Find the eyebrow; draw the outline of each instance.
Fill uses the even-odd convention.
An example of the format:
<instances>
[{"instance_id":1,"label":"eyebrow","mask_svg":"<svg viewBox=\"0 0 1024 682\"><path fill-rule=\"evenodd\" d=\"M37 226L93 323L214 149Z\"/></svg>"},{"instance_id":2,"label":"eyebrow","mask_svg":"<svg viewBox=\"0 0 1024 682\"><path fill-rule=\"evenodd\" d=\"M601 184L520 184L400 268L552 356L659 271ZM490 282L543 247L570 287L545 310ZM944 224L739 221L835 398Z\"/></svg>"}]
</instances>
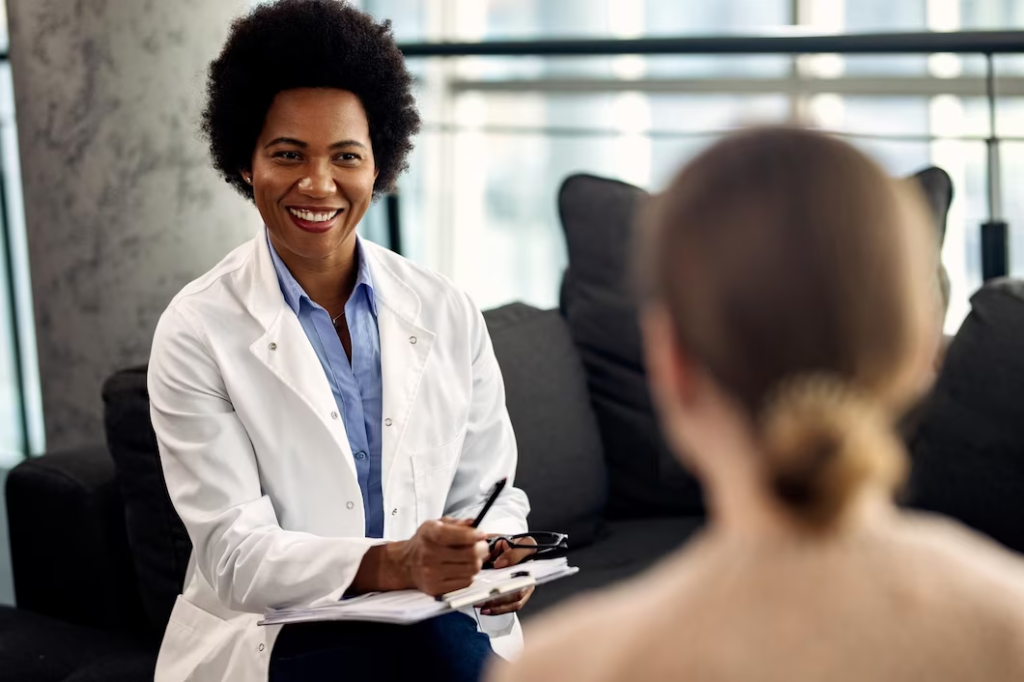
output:
<instances>
[{"instance_id":1,"label":"eyebrow","mask_svg":"<svg viewBox=\"0 0 1024 682\"><path fill-rule=\"evenodd\" d=\"M289 144L303 149L308 148L308 144L300 140L294 138L284 137L277 137L264 146L266 149L279 144ZM336 149L346 147L354 146L366 149L366 145L356 140L349 139L336 142L330 145L329 149Z\"/></svg>"}]
</instances>

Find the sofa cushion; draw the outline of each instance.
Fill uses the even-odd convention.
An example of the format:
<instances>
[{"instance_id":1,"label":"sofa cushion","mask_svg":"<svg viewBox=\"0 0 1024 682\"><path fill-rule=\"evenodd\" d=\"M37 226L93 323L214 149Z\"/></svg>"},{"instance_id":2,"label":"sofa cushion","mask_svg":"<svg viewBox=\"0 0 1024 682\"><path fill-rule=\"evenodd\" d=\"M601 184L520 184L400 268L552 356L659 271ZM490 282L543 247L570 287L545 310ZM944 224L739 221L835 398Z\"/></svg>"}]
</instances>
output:
<instances>
[{"instance_id":1,"label":"sofa cushion","mask_svg":"<svg viewBox=\"0 0 1024 682\"><path fill-rule=\"evenodd\" d=\"M666 515L693 515L702 513L703 506L698 483L686 473L664 443L655 420L646 383L636 305L630 282L632 227L636 207L648 194L639 188L614 180L582 174L568 177L560 189L558 203L570 261L563 280L560 304L586 368L594 409L599 422L610 478L608 510L611 517ZM944 234L946 214L953 194L948 174L932 166L912 176L926 196L940 240Z\"/></svg>"},{"instance_id":2,"label":"sofa cushion","mask_svg":"<svg viewBox=\"0 0 1024 682\"><path fill-rule=\"evenodd\" d=\"M565 322L558 311L543 311L517 302L484 314L505 382L506 402L519 448L517 483L530 497L530 528L567 532L574 547L590 543L602 522L606 488L605 468L597 421L590 404L585 374Z\"/></svg>"},{"instance_id":3,"label":"sofa cushion","mask_svg":"<svg viewBox=\"0 0 1024 682\"><path fill-rule=\"evenodd\" d=\"M116 464L118 481L124 498L126 527L135 565L140 594L152 627L162 635L177 596L181 591L191 551L190 539L172 504L167 491L155 435L151 423L145 366L117 372L108 379L103 388L103 398L105 405L105 426L109 450Z\"/></svg>"},{"instance_id":4,"label":"sofa cushion","mask_svg":"<svg viewBox=\"0 0 1024 682\"><path fill-rule=\"evenodd\" d=\"M912 506L950 515L1016 550L1024 553L1024 399L1024 281L998 280L987 284L972 297L972 309L949 347L934 390L921 412L912 445L913 467L907 498Z\"/></svg>"},{"instance_id":5,"label":"sofa cushion","mask_svg":"<svg viewBox=\"0 0 1024 682\"><path fill-rule=\"evenodd\" d=\"M0 678L14 682L51 682L58 680L82 682L103 680L107 682L153 680L157 655L157 642L138 640L68 623L25 610L0 605Z\"/></svg>"}]
</instances>

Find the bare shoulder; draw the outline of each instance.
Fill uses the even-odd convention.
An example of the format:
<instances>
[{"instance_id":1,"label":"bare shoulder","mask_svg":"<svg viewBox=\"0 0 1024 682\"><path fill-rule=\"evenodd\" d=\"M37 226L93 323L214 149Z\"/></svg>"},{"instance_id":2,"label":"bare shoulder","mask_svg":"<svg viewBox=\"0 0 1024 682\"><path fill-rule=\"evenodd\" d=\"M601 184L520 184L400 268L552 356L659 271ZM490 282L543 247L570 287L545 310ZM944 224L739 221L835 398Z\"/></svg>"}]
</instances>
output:
<instances>
[{"instance_id":1,"label":"bare shoulder","mask_svg":"<svg viewBox=\"0 0 1024 682\"><path fill-rule=\"evenodd\" d=\"M933 556L941 564L956 570L956 575L965 577L980 574L1006 587L1024 590L1024 559L991 539L951 519L932 514L914 513L905 515L900 529L903 537L917 551Z\"/></svg>"},{"instance_id":2,"label":"bare shoulder","mask_svg":"<svg viewBox=\"0 0 1024 682\"><path fill-rule=\"evenodd\" d=\"M944 605L981 622L1010 638L1024 642L1024 559L987 537L953 520L929 514L904 515L900 531L902 542L908 547L912 564L908 567L918 581L929 580L934 588L931 593Z\"/></svg>"},{"instance_id":3,"label":"bare shoulder","mask_svg":"<svg viewBox=\"0 0 1024 682\"><path fill-rule=\"evenodd\" d=\"M614 679L608 675L622 640L617 641L612 632L622 633L632 619L634 609L628 604L625 590L618 589L608 593L595 593L575 598L568 604L524 626L525 651L514 665L495 665L489 679L498 682L560 680L572 679L590 682Z\"/></svg>"},{"instance_id":4,"label":"bare shoulder","mask_svg":"<svg viewBox=\"0 0 1024 682\"><path fill-rule=\"evenodd\" d=\"M687 552L683 551L667 559L657 566L638 577L606 590L587 593L524 625L525 652L513 665L503 664L495 665L488 679L492 682L551 681L571 679L583 682L609 682L620 679L636 649L636 642L646 639L651 614L656 612L670 594L676 593L685 582L688 565Z\"/></svg>"}]
</instances>

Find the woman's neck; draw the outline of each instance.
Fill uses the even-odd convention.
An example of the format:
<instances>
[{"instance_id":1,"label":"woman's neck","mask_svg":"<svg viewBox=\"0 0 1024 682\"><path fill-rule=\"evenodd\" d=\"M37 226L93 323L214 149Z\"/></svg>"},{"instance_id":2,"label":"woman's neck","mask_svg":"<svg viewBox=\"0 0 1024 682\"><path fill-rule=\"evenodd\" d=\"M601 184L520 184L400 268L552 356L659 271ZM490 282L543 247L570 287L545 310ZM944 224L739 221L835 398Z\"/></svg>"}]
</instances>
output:
<instances>
[{"instance_id":1,"label":"woman's neck","mask_svg":"<svg viewBox=\"0 0 1024 682\"><path fill-rule=\"evenodd\" d=\"M765 538L792 537L803 533L799 522L769 488L761 464L765 459L751 435L738 429L722 429L721 440L715 449L715 466L708 467L701 475L711 527L720 535L738 538ZM868 486L853 499L843 521L845 527L870 525L891 515L895 507L890 497L876 486Z\"/></svg>"},{"instance_id":2,"label":"woman's neck","mask_svg":"<svg viewBox=\"0 0 1024 682\"><path fill-rule=\"evenodd\" d=\"M285 248L275 248L292 275L312 301L324 308L333 318L341 314L355 286L359 267L358 253L355 236L351 239L345 241L329 259L307 259L290 252Z\"/></svg>"},{"instance_id":3,"label":"woman's neck","mask_svg":"<svg viewBox=\"0 0 1024 682\"><path fill-rule=\"evenodd\" d=\"M705 475L703 481L710 525L721 534L738 537L767 537L791 534L795 529L792 518L786 513L779 502L772 498L755 466L757 453L741 453L733 452L725 457L745 457L751 465L733 467Z\"/></svg>"}]
</instances>

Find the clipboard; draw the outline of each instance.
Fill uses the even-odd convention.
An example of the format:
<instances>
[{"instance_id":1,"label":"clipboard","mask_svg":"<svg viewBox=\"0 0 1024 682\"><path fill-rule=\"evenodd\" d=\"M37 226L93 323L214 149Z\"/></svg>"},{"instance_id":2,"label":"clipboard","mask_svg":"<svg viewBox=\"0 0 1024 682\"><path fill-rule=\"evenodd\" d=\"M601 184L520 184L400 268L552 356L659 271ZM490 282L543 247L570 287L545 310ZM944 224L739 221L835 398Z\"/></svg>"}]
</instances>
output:
<instances>
[{"instance_id":1,"label":"clipboard","mask_svg":"<svg viewBox=\"0 0 1024 682\"><path fill-rule=\"evenodd\" d=\"M568 565L566 557L557 559L537 560L511 567L482 571L471 586L445 594L438 598L413 590L373 593L342 599L334 603L313 607L277 610L268 613L257 625L266 625L335 620L350 620L402 624L413 623L486 602L506 594L573 575L578 572L579 568Z\"/></svg>"},{"instance_id":2,"label":"clipboard","mask_svg":"<svg viewBox=\"0 0 1024 682\"><path fill-rule=\"evenodd\" d=\"M453 610L459 610L466 607L483 603L504 595L513 593L526 588L536 586L537 582L533 576L527 573L507 580L502 583L486 589L476 588L472 586L448 593L438 598L443 601Z\"/></svg>"}]
</instances>

